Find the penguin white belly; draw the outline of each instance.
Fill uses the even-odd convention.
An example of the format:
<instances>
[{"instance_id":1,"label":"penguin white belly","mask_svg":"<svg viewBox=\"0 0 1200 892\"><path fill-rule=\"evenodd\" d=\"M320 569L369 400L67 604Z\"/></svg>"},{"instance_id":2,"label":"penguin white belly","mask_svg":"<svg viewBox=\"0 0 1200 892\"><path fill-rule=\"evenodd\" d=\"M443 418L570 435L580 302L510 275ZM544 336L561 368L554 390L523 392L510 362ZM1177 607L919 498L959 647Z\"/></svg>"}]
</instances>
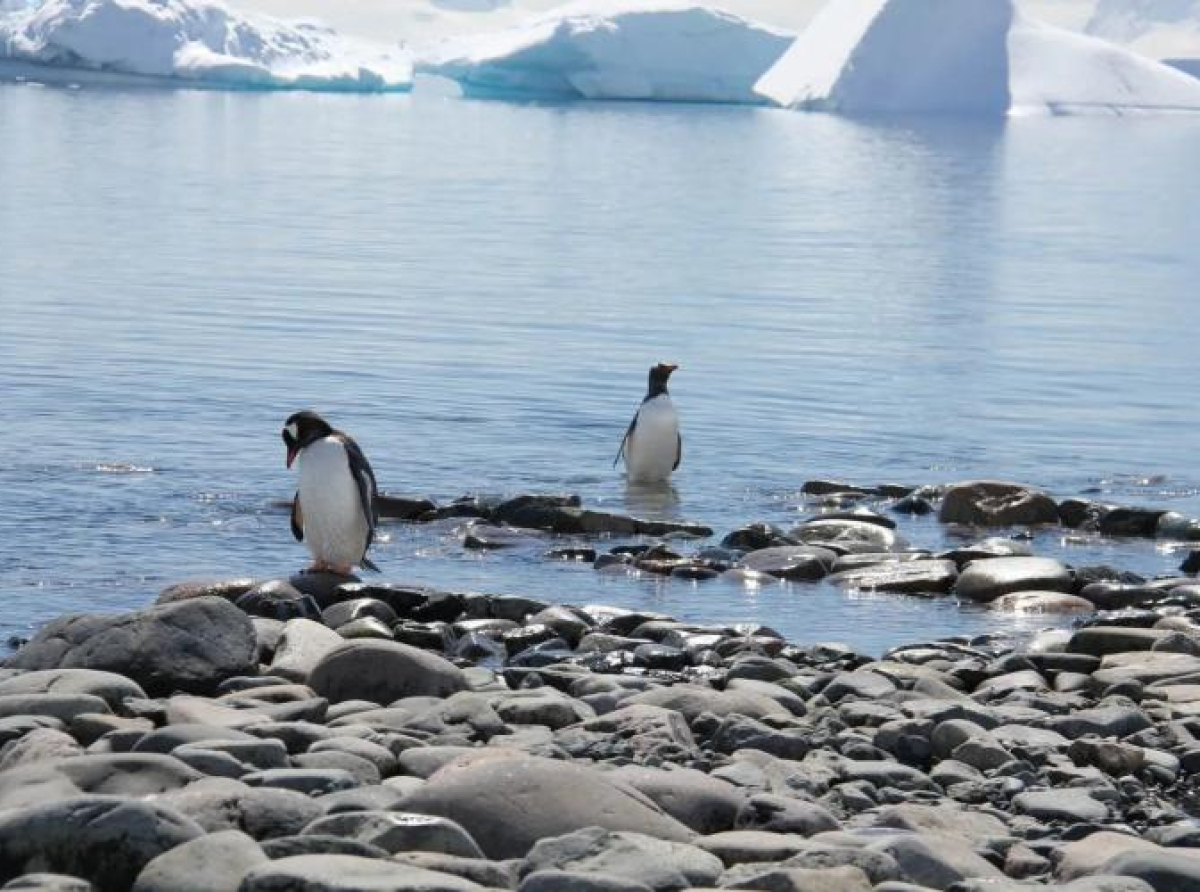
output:
<instances>
[{"instance_id":1,"label":"penguin white belly","mask_svg":"<svg viewBox=\"0 0 1200 892\"><path fill-rule=\"evenodd\" d=\"M358 488L350 469L345 447L335 439L325 438L309 445L298 457L300 469L299 494L304 540L316 562L337 566L353 566L359 563L365 551L369 529Z\"/></svg>"},{"instance_id":2,"label":"penguin white belly","mask_svg":"<svg viewBox=\"0 0 1200 892\"><path fill-rule=\"evenodd\" d=\"M640 482L665 481L671 475L678 455L679 443L679 427L677 415L669 396L661 395L643 403L638 412L636 424L627 442L625 456L629 480Z\"/></svg>"}]
</instances>

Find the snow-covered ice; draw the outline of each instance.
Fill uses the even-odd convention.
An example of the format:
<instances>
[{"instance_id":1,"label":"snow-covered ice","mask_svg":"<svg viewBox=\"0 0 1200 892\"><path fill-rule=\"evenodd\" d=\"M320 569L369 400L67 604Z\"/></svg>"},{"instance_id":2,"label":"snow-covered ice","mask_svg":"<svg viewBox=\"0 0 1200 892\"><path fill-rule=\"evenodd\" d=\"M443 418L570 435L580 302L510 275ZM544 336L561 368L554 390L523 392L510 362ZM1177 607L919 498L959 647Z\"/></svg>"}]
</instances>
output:
<instances>
[{"instance_id":1,"label":"snow-covered ice","mask_svg":"<svg viewBox=\"0 0 1200 892\"><path fill-rule=\"evenodd\" d=\"M1010 0L832 0L755 88L765 97L783 106L857 114L896 114L919 113L1000 115L1049 113L1067 114L1200 111L1200 82L1177 70L1097 38L1078 34L1037 21L1018 11Z\"/></svg>"},{"instance_id":2,"label":"snow-covered ice","mask_svg":"<svg viewBox=\"0 0 1200 892\"><path fill-rule=\"evenodd\" d=\"M289 23L259 15L246 15L211 0L49 0L0 15L0 63L16 66L33 64L54 71L65 69L85 76L90 72L204 86L353 91L403 90L412 86L411 60L400 47L379 46L345 38L319 24L304 22Z\"/></svg>"},{"instance_id":3,"label":"snow-covered ice","mask_svg":"<svg viewBox=\"0 0 1200 892\"><path fill-rule=\"evenodd\" d=\"M1157 59L1176 58L1200 58L1200 0L1099 0L1085 28L1086 33L1123 45L1140 53Z\"/></svg>"},{"instance_id":4,"label":"snow-covered ice","mask_svg":"<svg viewBox=\"0 0 1200 892\"><path fill-rule=\"evenodd\" d=\"M791 44L792 35L710 7L662 2L578 2L501 33L448 41L417 62L417 71L455 79L467 95L490 96L720 102L762 102L753 90L754 83Z\"/></svg>"}]
</instances>

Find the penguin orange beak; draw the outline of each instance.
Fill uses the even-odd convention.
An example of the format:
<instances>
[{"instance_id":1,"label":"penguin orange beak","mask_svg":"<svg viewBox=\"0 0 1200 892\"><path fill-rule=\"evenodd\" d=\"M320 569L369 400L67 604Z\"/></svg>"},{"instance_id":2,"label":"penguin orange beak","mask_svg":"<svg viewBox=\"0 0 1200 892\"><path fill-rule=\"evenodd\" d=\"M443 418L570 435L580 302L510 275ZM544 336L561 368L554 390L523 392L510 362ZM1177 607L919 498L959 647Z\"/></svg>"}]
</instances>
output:
<instances>
[{"instance_id":1,"label":"penguin orange beak","mask_svg":"<svg viewBox=\"0 0 1200 892\"><path fill-rule=\"evenodd\" d=\"M287 446L286 467L290 469L299 451L296 447L289 445Z\"/></svg>"}]
</instances>

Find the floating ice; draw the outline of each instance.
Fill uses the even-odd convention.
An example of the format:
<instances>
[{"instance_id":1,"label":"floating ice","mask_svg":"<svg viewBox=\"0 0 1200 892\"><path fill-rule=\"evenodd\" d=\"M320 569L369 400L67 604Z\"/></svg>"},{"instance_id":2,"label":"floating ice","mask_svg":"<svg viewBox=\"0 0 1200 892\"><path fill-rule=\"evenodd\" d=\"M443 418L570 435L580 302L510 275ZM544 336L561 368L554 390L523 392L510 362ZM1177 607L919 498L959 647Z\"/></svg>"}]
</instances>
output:
<instances>
[{"instance_id":1,"label":"floating ice","mask_svg":"<svg viewBox=\"0 0 1200 892\"><path fill-rule=\"evenodd\" d=\"M791 35L713 8L660 2L614 2L572 4L502 33L451 40L417 63L417 71L453 78L468 96L491 96L719 102L762 102L753 92L754 83L790 45Z\"/></svg>"},{"instance_id":2,"label":"floating ice","mask_svg":"<svg viewBox=\"0 0 1200 892\"><path fill-rule=\"evenodd\" d=\"M407 90L411 85L411 63L403 51L347 39L320 25L305 22L289 23L267 17L242 14L209 0L48 0L41 4L0 15L0 62L36 64L45 68L151 78L202 86L350 91Z\"/></svg>"},{"instance_id":3,"label":"floating ice","mask_svg":"<svg viewBox=\"0 0 1200 892\"><path fill-rule=\"evenodd\" d=\"M1087 33L1128 47L1142 54L1155 58L1200 58L1200 0L1100 0L1085 28Z\"/></svg>"},{"instance_id":4,"label":"floating ice","mask_svg":"<svg viewBox=\"0 0 1200 892\"><path fill-rule=\"evenodd\" d=\"M755 88L764 96L784 106L855 114L922 113L1001 115L1042 113L1065 114L1200 111L1200 82L1181 72L1094 37L1077 34L1033 20L1016 10L1011 0L832 0Z\"/></svg>"}]
</instances>

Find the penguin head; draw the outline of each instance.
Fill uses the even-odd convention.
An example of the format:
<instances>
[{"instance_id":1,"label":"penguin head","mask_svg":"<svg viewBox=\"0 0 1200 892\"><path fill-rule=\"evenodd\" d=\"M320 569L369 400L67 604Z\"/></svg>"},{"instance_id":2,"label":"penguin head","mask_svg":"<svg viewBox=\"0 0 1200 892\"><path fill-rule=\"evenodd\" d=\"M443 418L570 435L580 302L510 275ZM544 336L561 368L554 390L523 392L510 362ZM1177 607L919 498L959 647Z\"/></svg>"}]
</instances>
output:
<instances>
[{"instance_id":1,"label":"penguin head","mask_svg":"<svg viewBox=\"0 0 1200 892\"><path fill-rule=\"evenodd\" d=\"M667 382L672 372L678 369L678 365L659 363L649 369L649 388L648 397L653 397L667 392Z\"/></svg>"},{"instance_id":2,"label":"penguin head","mask_svg":"<svg viewBox=\"0 0 1200 892\"><path fill-rule=\"evenodd\" d=\"M305 410L293 414L286 421L281 434L287 450L286 465L289 469L299 452L312 443L331 434L333 430L329 424L314 411Z\"/></svg>"}]
</instances>

